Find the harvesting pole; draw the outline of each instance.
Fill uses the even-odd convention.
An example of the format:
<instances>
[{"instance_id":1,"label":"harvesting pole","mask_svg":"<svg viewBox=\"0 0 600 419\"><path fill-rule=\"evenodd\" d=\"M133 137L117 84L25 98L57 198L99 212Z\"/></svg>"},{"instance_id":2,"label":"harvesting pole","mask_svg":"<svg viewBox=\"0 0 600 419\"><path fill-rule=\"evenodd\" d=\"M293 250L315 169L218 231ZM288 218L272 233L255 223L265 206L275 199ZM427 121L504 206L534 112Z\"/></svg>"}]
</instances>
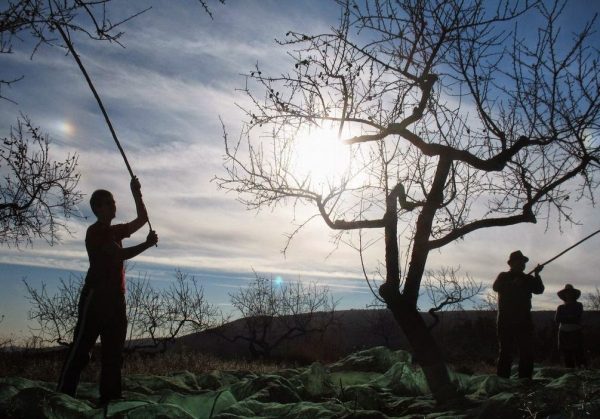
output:
<instances>
[{"instance_id":1,"label":"harvesting pole","mask_svg":"<svg viewBox=\"0 0 600 419\"><path fill-rule=\"evenodd\" d=\"M114 141L121 154L131 178L133 179L135 176L124 151L119 141L110 119L101 99L96 89L80 58L74 48L72 43L59 22L54 22L54 25L58 31L78 65L88 84L88 85L94 96L102 113L110 131ZM148 224L151 231L152 229L150 220L148 216Z\"/></svg>"},{"instance_id":2,"label":"harvesting pole","mask_svg":"<svg viewBox=\"0 0 600 419\"><path fill-rule=\"evenodd\" d=\"M541 264L540 265L540 266L544 266L555 260L561 256L569 251L600 232L600 229L599 229L589 235L578 241L578 242L564 250L555 256ZM529 274L533 273L534 271L533 269Z\"/></svg>"}]
</instances>

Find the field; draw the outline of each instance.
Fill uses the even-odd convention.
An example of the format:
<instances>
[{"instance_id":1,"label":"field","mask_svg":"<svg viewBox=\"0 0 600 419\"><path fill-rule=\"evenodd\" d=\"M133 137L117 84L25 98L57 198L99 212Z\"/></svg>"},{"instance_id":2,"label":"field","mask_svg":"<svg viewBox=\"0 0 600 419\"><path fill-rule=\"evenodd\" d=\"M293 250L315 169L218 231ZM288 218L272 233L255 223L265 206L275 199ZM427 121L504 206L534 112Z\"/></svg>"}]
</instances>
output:
<instances>
[{"instance_id":1,"label":"field","mask_svg":"<svg viewBox=\"0 0 600 419\"><path fill-rule=\"evenodd\" d=\"M249 360L243 346L223 343L223 333L237 333L241 323L232 323L224 330L185 337L164 353L128 354L124 366L124 398L104 408L96 406L98 398L96 380L99 364L95 356L83 375L77 399L54 392L55 381L65 352L49 350L26 354L21 352L3 353L0 362L0 417L117 417L222 418L350 418L423 418L460 417L511 418L551 417L555 418L600 417L600 374L594 352L590 351L592 369L570 371L557 365L550 344L539 354L533 381L507 380L496 377L493 372L493 342L488 352L487 323L490 313L484 313L481 318L463 313L447 313L436 333L446 350L453 379L465 398L449 406L437 406L430 396L421 371L408 352L394 348L404 341L394 328L389 336L359 333L363 326L358 320L372 314L358 311L341 312L337 328L326 335L290 343L274 354L275 360ZM548 318L549 313L536 313L537 327L536 347L543 345L544 329L541 325ZM379 339L389 341L387 346L368 346ZM588 323L595 321L597 313L588 313ZM594 325L589 334L591 338L598 328ZM336 334L339 338L336 345L330 342ZM222 343L220 357L214 354Z\"/></svg>"}]
</instances>

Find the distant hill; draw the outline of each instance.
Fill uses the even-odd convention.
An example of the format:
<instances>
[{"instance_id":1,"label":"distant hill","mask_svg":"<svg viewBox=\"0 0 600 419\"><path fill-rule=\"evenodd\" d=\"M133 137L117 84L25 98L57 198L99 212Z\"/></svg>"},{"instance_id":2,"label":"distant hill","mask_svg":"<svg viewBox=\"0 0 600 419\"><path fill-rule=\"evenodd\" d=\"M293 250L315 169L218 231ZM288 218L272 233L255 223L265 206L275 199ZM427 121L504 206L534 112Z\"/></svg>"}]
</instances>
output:
<instances>
[{"instance_id":1,"label":"distant hill","mask_svg":"<svg viewBox=\"0 0 600 419\"><path fill-rule=\"evenodd\" d=\"M382 345L392 349L409 349L406 338L387 309L380 310L344 310L336 312L334 324L323 335L317 334L302 337L286 342L272 352L274 357L308 362L316 360L332 361L361 349ZM449 362L459 362L469 360L493 364L497 355L496 330L495 323L496 313L491 311L456 311L438 313L441 322L433 329L433 333ZM176 347L182 345L203 352L227 358L249 358L250 354L247 342L240 340L230 342L234 337L245 333L243 319L238 319L218 328L177 338ZM535 326L534 342L536 354L536 361L558 362L558 355L556 345L556 328L553 311L538 311L532 313ZM584 318L586 347L591 358L600 358L600 312L584 312ZM428 325L434 321L428 313L422 313Z\"/></svg>"},{"instance_id":2,"label":"distant hill","mask_svg":"<svg viewBox=\"0 0 600 419\"><path fill-rule=\"evenodd\" d=\"M272 351L272 358L303 363L309 363L315 361L332 362L357 351L377 346L384 346L393 350L401 349L409 350L407 340L388 309L375 310L342 310L335 312L333 323L324 334L313 334L286 341ZM455 365L465 366L467 372L479 370L482 364L492 367L495 363L497 352L496 328L495 323L496 311L455 311L438 313L440 321L433 330L433 335L441 347L447 361ZM233 341L236 336L247 335L243 319L237 319L217 328L180 337L167 347L169 352L183 347L225 359L252 359L248 343L240 339ZM532 315L535 327L534 335L535 363L556 364L560 362L556 343L557 333L553 311L534 311ZM585 344L589 359L596 368L600 368L600 311L585 311L583 319ZM27 352L42 358L62 357L66 347L52 347ZM433 318L427 313L422 313L427 324L433 323ZM137 345L150 342L136 341ZM282 330L275 330L275 335L280 334Z\"/></svg>"}]
</instances>

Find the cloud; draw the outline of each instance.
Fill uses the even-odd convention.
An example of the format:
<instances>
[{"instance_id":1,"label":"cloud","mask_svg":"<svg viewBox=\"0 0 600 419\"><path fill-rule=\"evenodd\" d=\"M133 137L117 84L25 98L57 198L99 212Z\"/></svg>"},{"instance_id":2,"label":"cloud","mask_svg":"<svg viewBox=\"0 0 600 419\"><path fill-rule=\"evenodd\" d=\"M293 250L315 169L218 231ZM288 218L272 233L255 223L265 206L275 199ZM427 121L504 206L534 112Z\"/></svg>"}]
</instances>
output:
<instances>
[{"instance_id":1,"label":"cloud","mask_svg":"<svg viewBox=\"0 0 600 419\"><path fill-rule=\"evenodd\" d=\"M353 293L366 293L358 252L343 244L329 257L335 246L331 241L331 230L318 218L294 238L285 258L281 251L287 242L284 234L293 232L297 223L316 209L309 207L282 207L257 213L248 211L230 194L222 193L210 179L221 170L223 148L220 115L231 132L237 132L243 115L234 102L244 103L245 97L234 89L244 87L243 74L258 62L273 74L282 73L289 58L272 40L290 30L322 32L337 21L338 14L335 2L239 1L217 7L213 22L195 5L180 7L164 2L125 26L125 49L76 37L81 56L101 95L136 174L140 177L152 223L160 237L160 244L137 258L140 264L162 270L178 267L192 271L232 272L241 277L252 270L308 280L319 278L333 289ZM109 188L117 199L119 223L134 218L135 211L129 190L129 175L92 96L72 58L57 48L43 48L31 61L25 49L3 58L3 71L27 76L11 90L20 106L0 101L0 128L4 132L21 109L55 139L52 150L58 157L74 151L80 155L81 189L87 195L80 206L83 214L90 216L87 200L94 189ZM585 228L566 225L562 236L554 226L544 235L544 223L476 232L430 256L428 268L459 265L488 287L505 266L508 253L518 248L531 257L531 264L545 260L586 234ZM88 268L83 239L91 219L71 221L75 234L53 249L40 242L31 250L0 249L0 262L62 267L83 271ZM534 297L534 307L551 307L556 303L555 292L568 281L584 290L591 290L600 267L592 241L545 268L543 275L548 290L542 297ZM384 257L382 240L365 252L368 273L373 275ZM578 206L576 212L587 225L597 218L593 209ZM138 8L138 3L125 2L116 14L126 14ZM145 239L145 229L126 242L129 246ZM72 123L73 132L63 131L61 123Z\"/></svg>"}]
</instances>

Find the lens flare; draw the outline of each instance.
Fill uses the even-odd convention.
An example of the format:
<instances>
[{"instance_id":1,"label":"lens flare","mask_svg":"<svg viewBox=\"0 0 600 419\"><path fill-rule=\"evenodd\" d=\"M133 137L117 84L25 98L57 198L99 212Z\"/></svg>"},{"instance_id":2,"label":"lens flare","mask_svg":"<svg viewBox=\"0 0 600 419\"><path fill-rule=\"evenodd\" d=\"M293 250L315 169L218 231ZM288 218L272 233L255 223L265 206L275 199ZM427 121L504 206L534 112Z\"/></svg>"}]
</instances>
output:
<instances>
[{"instance_id":1,"label":"lens flare","mask_svg":"<svg viewBox=\"0 0 600 419\"><path fill-rule=\"evenodd\" d=\"M75 127L71 122L64 120L62 121L58 121L56 125L57 125L57 127L58 131L65 135L70 136L74 135L75 133Z\"/></svg>"}]
</instances>

